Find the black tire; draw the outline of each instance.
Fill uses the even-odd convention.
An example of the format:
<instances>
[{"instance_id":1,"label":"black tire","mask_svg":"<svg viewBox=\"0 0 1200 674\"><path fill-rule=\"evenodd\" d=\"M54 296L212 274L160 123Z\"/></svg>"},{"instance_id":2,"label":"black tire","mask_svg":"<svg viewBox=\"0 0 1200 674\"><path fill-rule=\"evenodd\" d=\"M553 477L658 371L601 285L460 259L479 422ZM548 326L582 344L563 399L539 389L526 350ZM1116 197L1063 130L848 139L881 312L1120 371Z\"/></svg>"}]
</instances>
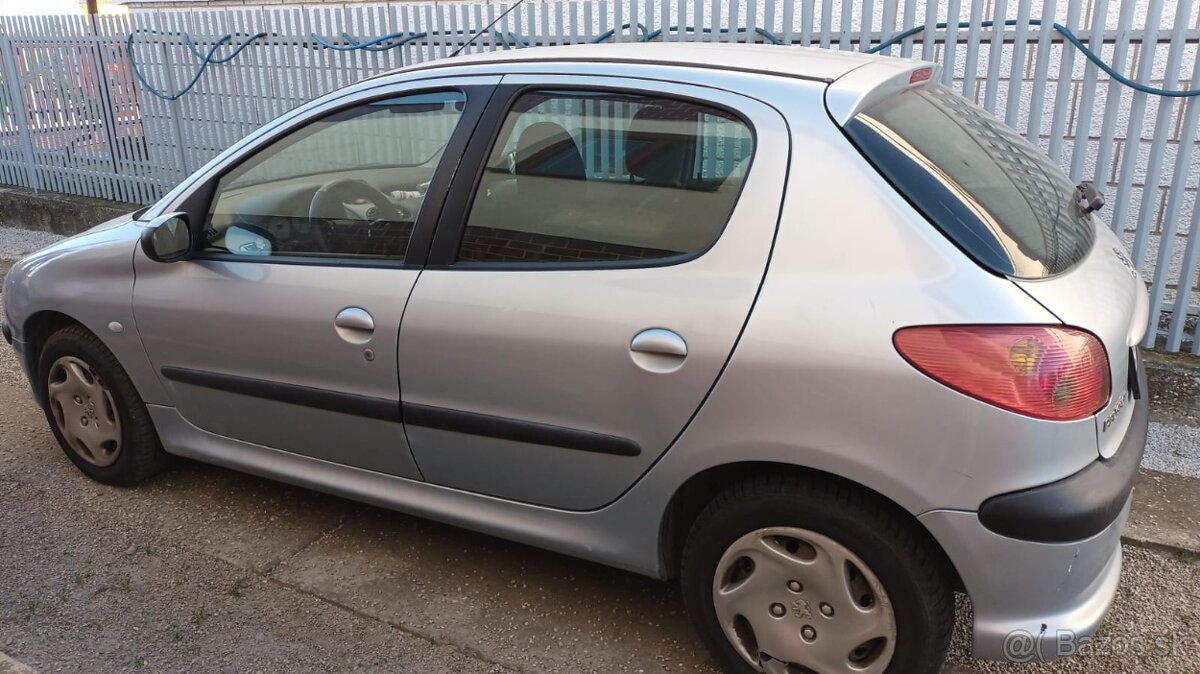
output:
<instances>
[{"instance_id":1,"label":"black tire","mask_svg":"<svg viewBox=\"0 0 1200 674\"><path fill-rule=\"evenodd\" d=\"M80 325L64 327L50 335L39 354L38 369L40 380L38 386L39 400L53 434L66 455L84 474L99 482L121 486L130 486L143 482L164 470L169 464L169 456L163 449L146 407L130 379L113 354L95 335ZM87 364L109 392L119 419L121 444L115 460L111 465L100 466L87 462L68 444L52 411L48 388L48 377L53 364L62 357L74 357Z\"/></svg>"},{"instance_id":2,"label":"black tire","mask_svg":"<svg viewBox=\"0 0 1200 674\"><path fill-rule=\"evenodd\" d=\"M739 481L713 499L696 519L687 537L681 560L680 580L686 609L704 644L725 672L745 674L761 671L747 663L727 638L719 622L714 601L713 582L721 558L734 542L751 532L770 527L797 527L828 537L853 552L876 575L890 599L895 618L896 632L895 647L887 672L905 674L939 673L949 645L954 616L954 594L942 557L912 519L890 503L836 479L820 476L796 475L763 475Z\"/></svg>"}]
</instances>

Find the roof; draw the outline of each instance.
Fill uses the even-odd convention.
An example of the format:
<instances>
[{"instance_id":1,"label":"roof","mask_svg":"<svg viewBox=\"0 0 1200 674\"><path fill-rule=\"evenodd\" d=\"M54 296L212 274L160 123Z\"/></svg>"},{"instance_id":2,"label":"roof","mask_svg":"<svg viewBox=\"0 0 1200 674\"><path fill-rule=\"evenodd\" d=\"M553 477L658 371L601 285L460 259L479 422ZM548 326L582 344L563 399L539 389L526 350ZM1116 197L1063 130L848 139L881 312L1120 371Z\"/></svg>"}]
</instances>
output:
<instances>
[{"instance_id":1,"label":"roof","mask_svg":"<svg viewBox=\"0 0 1200 674\"><path fill-rule=\"evenodd\" d=\"M628 42L545 47L477 53L430 62L401 70L405 71L434 67L492 63L550 62L579 61L644 63L702 67L774 74L830 82L865 64L893 60L888 57L810 47L754 44L686 42Z\"/></svg>"}]
</instances>

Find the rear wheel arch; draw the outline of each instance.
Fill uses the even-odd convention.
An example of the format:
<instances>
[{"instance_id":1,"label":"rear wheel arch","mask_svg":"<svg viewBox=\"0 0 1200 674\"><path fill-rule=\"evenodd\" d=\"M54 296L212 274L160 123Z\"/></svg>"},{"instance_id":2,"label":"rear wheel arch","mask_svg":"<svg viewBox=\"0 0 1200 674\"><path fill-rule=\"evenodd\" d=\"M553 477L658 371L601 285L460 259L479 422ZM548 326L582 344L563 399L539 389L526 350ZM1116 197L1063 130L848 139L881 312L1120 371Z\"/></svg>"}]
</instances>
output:
<instances>
[{"instance_id":1,"label":"rear wheel arch","mask_svg":"<svg viewBox=\"0 0 1200 674\"><path fill-rule=\"evenodd\" d=\"M864 485L827 472L796 465L765 461L748 461L713 466L694 475L678 488L672 497L660 526L660 552L665 578L670 579L676 578L680 571L683 549L689 532L702 511L717 495L736 483L763 475L786 475L814 477L842 485L880 501L900 519L915 525L914 529L924 537L930 549L938 554L945 574L956 589L962 590L963 584L955 566L940 544L917 517L886 496Z\"/></svg>"}]
</instances>

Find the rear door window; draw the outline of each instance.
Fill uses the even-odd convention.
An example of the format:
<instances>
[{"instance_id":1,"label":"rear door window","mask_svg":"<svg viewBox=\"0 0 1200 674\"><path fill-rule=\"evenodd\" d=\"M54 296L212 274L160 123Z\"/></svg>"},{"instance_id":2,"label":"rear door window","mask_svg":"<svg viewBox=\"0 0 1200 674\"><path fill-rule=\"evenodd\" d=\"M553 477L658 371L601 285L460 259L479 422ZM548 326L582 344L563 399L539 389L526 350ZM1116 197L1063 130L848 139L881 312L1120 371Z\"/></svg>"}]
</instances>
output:
<instances>
[{"instance_id":1,"label":"rear door window","mask_svg":"<svg viewBox=\"0 0 1200 674\"><path fill-rule=\"evenodd\" d=\"M720 237L737 199L754 151L751 127L732 113L699 102L607 91L533 91L520 96L509 111L476 193L459 250L458 264L580 265L619 262L629 265L673 263L703 253Z\"/></svg>"},{"instance_id":2,"label":"rear door window","mask_svg":"<svg viewBox=\"0 0 1200 674\"><path fill-rule=\"evenodd\" d=\"M1026 279L1044 278L1062 273L1084 257L1091 248L1096 233L1090 217L1079 208L1074 185L1045 154L999 120L939 84L906 90L876 103L854 117L844 129L865 156L911 202L948 237L983 266L999 274Z\"/></svg>"}]
</instances>

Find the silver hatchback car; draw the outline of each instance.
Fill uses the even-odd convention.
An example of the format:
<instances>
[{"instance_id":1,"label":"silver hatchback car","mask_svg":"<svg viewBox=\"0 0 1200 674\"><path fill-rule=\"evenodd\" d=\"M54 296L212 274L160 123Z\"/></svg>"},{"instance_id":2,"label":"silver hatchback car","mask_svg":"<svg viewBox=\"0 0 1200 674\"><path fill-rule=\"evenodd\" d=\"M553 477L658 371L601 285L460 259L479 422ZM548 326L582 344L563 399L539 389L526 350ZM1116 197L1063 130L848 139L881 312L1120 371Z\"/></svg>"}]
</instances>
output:
<instances>
[{"instance_id":1,"label":"silver hatchback car","mask_svg":"<svg viewBox=\"0 0 1200 674\"><path fill-rule=\"evenodd\" d=\"M1090 185L1073 185L1049 159L1004 125L943 87L933 64L807 49L747 45L641 44L536 49L459 58L397 71L331 93L275 120L211 161L150 208L45 249L14 266L5 283L5 328L59 443L82 472L105 483L131 484L150 478L176 454L471 528L682 584L685 606L714 658L729 672L936 672L947 650L957 589L972 600L975 655L1052 658L1100 624L1116 593L1121 563L1119 539L1147 429L1145 384L1135 351L1149 321L1145 288L1117 237L1092 214L1104 202Z\"/></svg>"}]
</instances>

